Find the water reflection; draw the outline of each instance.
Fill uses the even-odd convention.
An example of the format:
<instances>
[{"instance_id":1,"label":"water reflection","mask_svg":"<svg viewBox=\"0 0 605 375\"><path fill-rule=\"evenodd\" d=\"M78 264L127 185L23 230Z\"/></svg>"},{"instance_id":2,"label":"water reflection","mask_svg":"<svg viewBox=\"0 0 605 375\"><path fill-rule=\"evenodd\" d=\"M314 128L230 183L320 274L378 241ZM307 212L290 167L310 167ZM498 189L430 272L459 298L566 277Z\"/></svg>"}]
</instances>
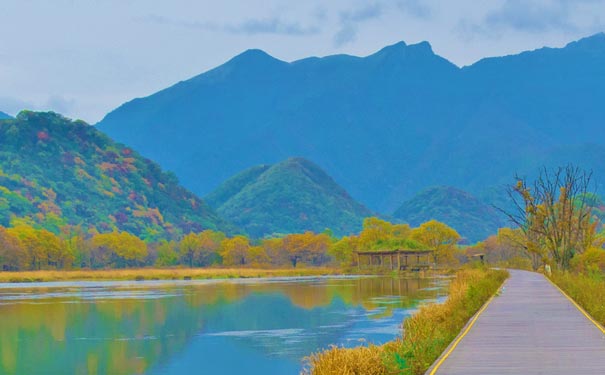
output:
<instances>
[{"instance_id":1,"label":"water reflection","mask_svg":"<svg viewBox=\"0 0 605 375\"><path fill-rule=\"evenodd\" d=\"M391 339L399 333L401 321L421 302L443 298L445 279L414 279L375 277L371 278L306 278L302 279L177 282L43 283L15 289L14 285L0 284L0 374L148 374L219 373L298 374L301 357L331 344L356 345L363 341L381 342Z\"/></svg>"}]
</instances>

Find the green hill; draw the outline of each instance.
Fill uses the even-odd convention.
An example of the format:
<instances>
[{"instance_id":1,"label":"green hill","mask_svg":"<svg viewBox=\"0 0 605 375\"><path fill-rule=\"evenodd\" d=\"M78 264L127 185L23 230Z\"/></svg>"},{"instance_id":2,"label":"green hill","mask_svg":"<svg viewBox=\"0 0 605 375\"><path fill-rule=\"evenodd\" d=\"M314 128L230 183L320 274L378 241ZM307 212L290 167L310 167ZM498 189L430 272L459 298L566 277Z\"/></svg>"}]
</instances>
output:
<instances>
[{"instance_id":1,"label":"green hill","mask_svg":"<svg viewBox=\"0 0 605 375\"><path fill-rule=\"evenodd\" d=\"M356 202L329 176L316 165L302 158L291 158L272 166L264 165L253 167L227 180L216 190L206 197L206 201L223 217L232 222L254 237L260 237L275 234L301 232L309 230L319 233L329 227L336 235L344 235L359 231L364 217L373 215L366 207Z\"/></svg>"},{"instance_id":2,"label":"green hill","mask_svg":"<svg viewBox=\"0 0 605 375\"><path fill-rule=\"evenodd\" d=\"M0 112L0 120L11 119L13 118L9 115L1 111Z\"/></svg>"},{"instance_id":3,"label":"green hill","mask_svg":"<svg viewBox=\"0 0 605 375\"><path fill-rule=\"evenodd\" d=\"M432 187L421 192L411 199L402 204L392 215L396 218L415 226L432 219L443 222L457 230L470 244L484 239L490 235L496 233L498 228L505 226L505 222L498 211L491 206L486 204L464 191L451 187Z\"/></svg>"},{"instance_id":4,"label":"green hill","mask_svg":"<svg viewBox=\"0 0 605 375\"><path fill-rule=\"evenodd\" d=\"M110 231L114 229L124 230L148 239L178 236L179 233L208 228L225 230L230 228L221 218L200 199L180 186L174 174L162 172L159 166L126 146L116 143L95 128L81 121L72 121L52 112L44 113L23 111L15 119L0 121L0 225L7 225L16 218L56 231L64 224L81 225L87 230Z\"/></svg>"}]
</instances>

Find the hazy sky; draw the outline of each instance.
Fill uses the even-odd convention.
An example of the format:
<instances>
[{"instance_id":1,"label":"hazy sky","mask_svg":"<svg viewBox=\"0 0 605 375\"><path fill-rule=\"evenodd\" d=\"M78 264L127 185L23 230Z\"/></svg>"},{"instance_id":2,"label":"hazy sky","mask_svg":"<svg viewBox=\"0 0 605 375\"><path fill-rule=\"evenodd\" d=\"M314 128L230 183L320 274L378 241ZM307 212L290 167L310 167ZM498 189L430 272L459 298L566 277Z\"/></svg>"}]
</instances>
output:
<instances>
[{"instance_id":1,"label":"hazy sky","mask_svg":"<svg viewBox=\"0 0 605 375\"><path fill-rule=\"evenodd\" d=\"M562 46L570 41L605 30L605 0L426 0L382 0L372 1L350 0L233 0L211 1L177 0L0 0L0 110L13 114L22 108L52 110L94 123L120 104L133 98L144 96L217 66L246 49L260 48L283 60L289 61L313 55L318 56L340 53L367 55L387 45L402 40L409 44L425 40L431 43L435 52L461 66L470 64L483 57L515 53L544 46Z\"/></svg>"}]
</instances>

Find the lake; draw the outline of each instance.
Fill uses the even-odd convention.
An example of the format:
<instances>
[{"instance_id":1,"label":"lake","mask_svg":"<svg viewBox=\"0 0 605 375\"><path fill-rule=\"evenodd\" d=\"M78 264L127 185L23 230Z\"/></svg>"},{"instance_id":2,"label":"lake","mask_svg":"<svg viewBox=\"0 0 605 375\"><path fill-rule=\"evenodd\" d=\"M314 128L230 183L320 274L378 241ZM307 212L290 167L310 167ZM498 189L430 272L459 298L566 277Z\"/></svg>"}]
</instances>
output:
<instances>
[{"instance_id":1,"label":"lake","mask_svg":"<svg viewBox=\"0 0 605 375\"><path fill-rule=\"evenodd\" d=\"M0 374L169 374L299 374L304 356L333 344L348 346L389 341L401 334L401 322L421 304L445 299L446 278L350 277L307 277L309 278L246 279L211 281L67 282L20 284L0 284Z\"/></svg>"}]
</instances>

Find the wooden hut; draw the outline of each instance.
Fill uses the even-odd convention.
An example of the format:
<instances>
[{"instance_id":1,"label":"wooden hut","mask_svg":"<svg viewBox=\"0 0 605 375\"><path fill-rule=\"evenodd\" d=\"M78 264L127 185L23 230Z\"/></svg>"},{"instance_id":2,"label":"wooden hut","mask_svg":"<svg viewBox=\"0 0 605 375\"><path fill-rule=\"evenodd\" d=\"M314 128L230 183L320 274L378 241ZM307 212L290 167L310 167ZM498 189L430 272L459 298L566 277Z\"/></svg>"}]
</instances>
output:
<instances>
[{"instance_id":1,"label":"wooden hut","mask_svg":"<svg viewBox=\"0 0 605 375\"><path fill-rule=\"evenodd\" d=\"M430 250L398 250L376 251L363 251L355 252L357 263L359 269L377 267L403 271L407 270L416 271L431 269L434 265L433 258L434 251Z\"/></svg>"}]
</instances>

